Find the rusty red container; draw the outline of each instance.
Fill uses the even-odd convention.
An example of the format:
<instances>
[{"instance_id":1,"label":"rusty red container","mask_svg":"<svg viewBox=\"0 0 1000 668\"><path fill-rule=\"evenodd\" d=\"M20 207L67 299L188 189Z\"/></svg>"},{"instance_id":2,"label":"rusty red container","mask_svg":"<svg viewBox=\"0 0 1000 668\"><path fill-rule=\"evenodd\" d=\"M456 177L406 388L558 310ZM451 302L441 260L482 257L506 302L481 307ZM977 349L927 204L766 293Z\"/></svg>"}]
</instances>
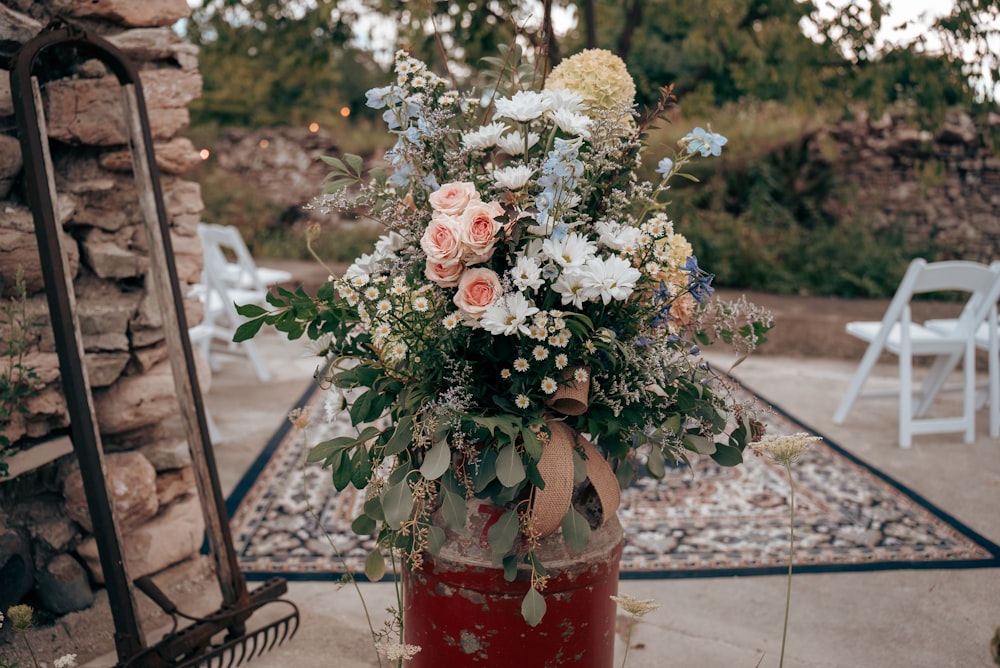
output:
<instances>
[{"instance_id":1,"label":"rusty red container","mask_svg":"<svg viewBox=\"0 0 1000 668\"><path fill-rule=\"evenodd\" d=\"M425 668L477 666L531 668L571 666L578 668L610 668L614 661L616 604L610 597L617 594L619 565L622 548L622 527L613 515L604 526L592 532L590 543L580 554L569 551L559 532L542 540L538 553L550 577L543 594L547 608L541 623L531 628L521 617L520 605L529 587L530 571L525 565L513 582L505 581L502 569L492 566L485 534L490 522L497 515L489 505L470 508L466 529L461 534L448 533L448 540L438 555L427 554L421 569L403 573L405 642L422 648L406 666Z\"/></svg>"}]
</instances>

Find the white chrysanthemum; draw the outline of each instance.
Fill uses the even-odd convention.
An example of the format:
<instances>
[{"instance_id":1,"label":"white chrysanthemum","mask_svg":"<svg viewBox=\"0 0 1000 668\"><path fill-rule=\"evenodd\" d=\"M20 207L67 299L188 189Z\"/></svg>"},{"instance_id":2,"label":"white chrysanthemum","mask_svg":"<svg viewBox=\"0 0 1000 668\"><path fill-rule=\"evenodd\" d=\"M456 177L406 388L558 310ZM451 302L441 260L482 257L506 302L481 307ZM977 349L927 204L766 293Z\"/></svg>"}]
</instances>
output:
<instances>
[{"instance_id":1,"label":"white chrysanthemum","mask_svg":"<svg viewBox=\"0 0 1000 668\"><path fill-rule=\"evenodd\" d=\"M556 240L550 237L542 243L542 253L565 269L569 269L581 267L592 257L596 254L596 247L583 235L575 232L568 234L560 240Z\"/></svg>"},{"instance_id":2,"label":"white chrysanthemum","mask_svg":"<svg viewBox=\"0 0 1000 668\"><path fill-rule=\"evenodd\" d=\"M387 259L395 254L395 253L406 245L406 239L397 232L393 231L380 237L375 244L375 251L372 258L379 261Z\"/></svg>"},{"instance_id":3,"label":"white chrysanthemum","mask_svg":"<svg viewBox=\"0 0 1000 668\"><path fill-rule=\"evenodd\" d=\"M583 283L584 276L580 272L571 271L562 273L552 286L552 290L560 295L562 305L572 305L577 308L582 308L583 304L589 300L589 293Z\"/></svg>"},{"instance_id":4,"label":"white chrysanthemum","mask_svg":"<svg viewBox=\"0 0 1000 668\"><path fill-rule=\"evenodd\" d=\"M550 377L546 377L541 380L540 386L543 392L547 394L554 394L558 388L558 385L556 381Z\"/></svg>"},{"instance_id":5,"label":"white chrysanthemum","mask_svg":"<svg viewBox=\"0 0 1000 668\"><path fill-rule=\"evenodd\" d=\"M507 380L511 378L512 374L511 370L507 368L505 368L500 371L500 377L505 380Z\"/></svg>"},{"instance_id":6,"label":"white chrysanthemum","mask_svg":"<svg viewBox=\"0 0 1000 668\"><path fill-rule=\"evenodd\" d=\"M498 138L496 144L502 151L511 156L522 155L525 151L525 138L520 131L513 131ZM527 137L527 149L531 149L540 139L540 134L533 132L528 132Z\"/></svg>"},{"instance_id":7,"label":"white chrysanthemum","mask_svg":"<svg viewBox=\"0 0 1000 668\"><path fill-rule=\"evenodd\" d=\"M543 361L549 357L549 353L548 349L540 345L533 348L532 353L533 358L537 361Z\"/></svg>"},{"instance_id":8,"label":"white chrysanthemum","mask_svg":"<svg viewBox=\"0 0 1000 668\"><path fill-rule=\"evenodd\" d=\"M599 243L611 249L620 251L633 246L641 233L638 229L629 225L611 221L600 221L593 226L599 235Z\"/></svg>"},{"instance_id":9,"label":"white chrysanthemum","mask_svg":"<svg viewBox=\"0 0 1000 668\"><path fill-rule=\"evenodd\" d=\"M529 181L535 170L523 165L509 165L493 171L492 175L494 182L498 187L513 190L517 190L525 186Z\"/></svg>"},{"instance_id":10,"label":"white chrysanthemum","mask_svg":"<svg viewBox=\"0 0 1000 668\"><path fill-rule=\"evenodd\" d=\"M519 91L510 98L500 98L495 101L496 117L501 118L507 118L521 122L527 122L539 118L544 112L546 108L545 99L541 93L530 91Z\"/></svg>"},{"instance_id":11,"label":"white chrysanthemum","mask_svg":"<svg viewBox=\"0 0 1000 668\"><path fill-rule=\"evenodd\" d=\"M519 357L514 360L513 365L515 371L522 373L526 371L530 368L530 364L524 357Z\"/></svg>"},{"instance_id":12,"label":"white chrysanthemum","mask_svg":"<svg viewBox=\"0 0 1000 668\"><path fill-rule=\"evenodd\" d=\"M568 356L564 353L560 353L556 356L554 361L557 369L561 370L565 368L568 364Z\"/></svg>"},{"instance_id":13,"label":"white chrysanthemum","mask_svg":"<svg viewBox=\"0 0 1000 668\"><path fill-rule=\"evenodd\" d=\"M573 113L582 113L586 111L587 107L582 96L578 93L564 88L549 89L542 92L551 111L565 111Z\"/></svg>"},{"instance_id":14,"label":"white chrysanthemum","mask_svg":"<svg viewBox=\"0 0 1000 668\"><path fill-rule=\"evenodd\" d=\"M461 322L461 317L456 313L451 313L443 319L442 323L447 330L452 330L456 328Z\"/></svg>"},{"instance_id":15,"label":"white chrysanthemum","mask_svg":"<svg viewBox=\"0 0 1000 668\"><path fill-rule=\"evenodd\" d=\"M634 292L635 284L641 276L640 272L623 259L614 255L606 259L598 257L592 259L587 262L583 270L583 286L589 293L595 297L599 296L605 305L613 300L623 301Z\"/></svg>"},{"instance_id":16,"label":"white chrysanthemum","mask_svg":"<svg viewBox=\"0 0 1000 668\"><path fill-rule=\"evenodd\" d=\"M560 109L549 113L549 115L552 121L564 132L571 135L587 138L590 138L590 127L592 123L591 119L585 115Z\"/></svg>"},{"instance_id":17,"label":"white chrysanthemum","mask_svg":"<svg viewBox=\"0 0 1000 668\"><path fill-rule=\"evenodd\" d=\"M514 285L521 291L536 290L544 285L544 280L541 276L541 268L537 260L531 257L521 256L518 259L514 267L508 271Z\"/></svg>"},{"instance_id":18,"label":"white chrysanthemum","mask_svg":"<svg viewBox=\"0 0 1000 668\"><path fill-rule=\"evenodd\" d=\"M528 321L531 316L538 312L538 308L520 292L512 292L496 300L487 307L480 322L482 327L494 335L513 335L519 331L527 335L529 331Z\"/></svg>"},{"instance_id":19,"label":"white chrysanthemum","mask_svg":"<svg viewBox=\"0 0 1000 668\"><path fill-rule=\"evenodd\" d=\"M488 125L480 127L478 130L466 133L462 135L462 141L463 147L469 150L478 150L490 148L496 145L499 138L509 127L501 122L494 122Z\"/></svg>"},{"instance_id":20,"label":"white chrysanthemum","mask_svg":"<svg viewBox=\"0 0 1000 668\"><path fill-rule=\"evenodd\" d=\"M531 404L529 397L524 394L518 394L515 400L515 406L523 410L529 408Z\"/></svg>"}]
</instances>

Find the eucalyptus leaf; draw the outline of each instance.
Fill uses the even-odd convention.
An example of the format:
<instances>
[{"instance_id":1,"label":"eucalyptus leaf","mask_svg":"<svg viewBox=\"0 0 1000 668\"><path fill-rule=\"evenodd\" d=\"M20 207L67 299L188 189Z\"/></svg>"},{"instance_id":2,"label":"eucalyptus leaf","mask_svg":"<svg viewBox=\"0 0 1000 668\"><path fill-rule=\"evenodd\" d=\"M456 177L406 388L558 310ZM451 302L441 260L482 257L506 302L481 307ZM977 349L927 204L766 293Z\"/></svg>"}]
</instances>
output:
<instances>
[{"instance_id":1,"label":"eucalyptus leaf","mask_svg":"<svg viewBox=\"0 0 1000 668\"><path fill-rule=\"evenodd\" d=\"M540 623L546 611L546 604L543 597L536 589L531 588L522 601L521 610L522 617L529 626L534 627Z\"/></svg>"},{"instance_id":2,"label":"eucalyptus leaf","mask_svg":"<svg viewBox=\"0 0 1000 668\"><path fill-rule=\"evenodd\" d=\"M587 477L586 461L583 458L579 451L574 448L573 452L574 484L578 484L584 481Z\"/></svg>"},{"instance_id":3,"label":"eucalyptus leaf","mask_svg":"<svg viewBox=\"0 0 1000 668\"><path fill-rule=\"evenodd\" d=\"M443 440L437 442L426 454L420 469L421 474L428 480L435 480L439 478L446 472L451 461L451 451L447 441Z\"/></svg>"},{"instance_id":4,"label":"eucalyptus leaf","mask_svg":"<svg viewBox=\"0 0 1000 668\"><path fill-rule=\"evenodd\" d=\"M526 475L524 466L520 456L513 444L508 444L498 454L496 465L496 476L505 487L514 487L524 480Z\"/></svg>"},{"instance_id":5,"label":"eucalyptus leaf","mask_svg":"<svg viewBox=\"0 0 1000 668\"><path fill-rule=\"evenodd\" d=\"M635 473L633 464L629 460L621 460L615 472L620 488L624 490L632 483Z\"/></svg>"},{"instance_id":6,"label":"eucalyptus leaf","mask_svg":"<svg viewBox=\"0 0 1000 668\"><path fill-rule=\"evenodd\" d=\"M427 530L428 549L433 554L438 554L446 541L446 533L442 528L434 525L430 525Z\"/></svg>"},{"instance_id":7,"label":"eucalyptus leaf","mask_svg":"<svg viewBox=\"0 0 1000 668\"><path fill-rule=\"evenodd\" d=\"M385 522L391 529L396 530L400 529L402 523L410 517L414 501L411 489L406 479L389 487L382 496L382 507L385 518Z\"/></svg>"},{"instance_id":8,"label":"eucalyptus leaf","mask_svg":"<svg viewBox=\"0 0 1000 668\"><path fill-rule=\"evenodd\" d=\"M713 455L716 451L716 444L712 439L698 434L687 434L684 438L684 443L686 447L700 454L707 455Z\"/></svg>"},{"instance_id":9,"label":"eucalyptus leaf","mask_svg":"<svg viewBox=\"0 0 1000 668\"><path fill-rule=\"evenodd\" d=\"M650 451L646 463L647 469L652 477L658 479L662 479L665 475L665 459L661 448L654 442L650 447Z\"/></svg>"},{"instance_id":10,"label":"eucalyptus leaf","mask_svg":"<svg viewBox=\"0 0 1000 668\"><path fill-rule=\"evenodd\" d=\"M564 539L568 547L575 552L580 552L586 548L589 543L591 534L591 529L587 520L576 509L571 506L562 521L561 525Z\"/></svg>"},{"instance_id":11,"label":"eucalyptus leaf","mask_svg":"<svg viewBox=\"0 0 1000 668\"><path fill-rule=\"evenodd\" d=\"M511 554L503 558L503 564L504 578L506 582L513 582L517 576L519 559L517 554Z\"/></svg>"},{"instance_id":12,"label":"eucalyptus leaf","mask_svg":"<svg viewBox=\"0 0 1000 668\"><path fill-rule=\"evenodd\" d=\"M384 577L386 569L384 556L380 550L376 548L367 557L365 563L364 572L367 579L371 582L378 582Z\"/></svg>"},{"instance_id":13,"label":"eucalyptus leaf","mask_svg":"<svg viewBox=\"0 0 1000 668\"><path fill-rule=\"evenodd\" d=\"M360 536L366 536L374 532L377 527L376 520L367 514L362 514L353 520L351 527L354 533Z\"/></svg>"},{"instance_id":14,"label":"eucalyptus leaf","mask_svg":"<svg viewBox=\"0 0 1000 668\"><path fill-rule=\"evenodd\" d=\"M409 415L401 417L397 420L395 429L390 439L385 447L385 455L390 456L395 455L405 450L412 441L412 431L413 417Z\"/></svg>"},{"instance_id":15,"label":"eucalyptus leaf","mask_svg":"<svg viewBox=\"0 0 1000 668\"><path fill-rule=\"evenodd\" d=\"M458 531L464 528L466 519L466 505L465 498L442 485L441 494L441 509L446 525L454 531Z\"/></svg>"},{"instance_id":16,"label":"eucalyptus leaf","mask_svg":"<svg viewBox=\"0 0 1000 668\"><path fill-rule=\"evenodd\" d=\"M517 514L514 510L508 510L487 530L487 537L492 553L492 562L494 566L499 566L502 562L504 556L512 550L519 530L519 522Z\"/></svg>"}]
</instances>

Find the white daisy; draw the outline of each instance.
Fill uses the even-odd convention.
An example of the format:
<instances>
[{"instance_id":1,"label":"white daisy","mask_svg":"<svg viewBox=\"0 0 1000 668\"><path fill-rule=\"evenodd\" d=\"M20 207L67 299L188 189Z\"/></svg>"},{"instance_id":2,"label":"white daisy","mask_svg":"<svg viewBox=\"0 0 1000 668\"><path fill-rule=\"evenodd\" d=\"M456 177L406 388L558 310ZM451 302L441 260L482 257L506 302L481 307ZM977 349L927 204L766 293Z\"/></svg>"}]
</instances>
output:
<instances>
[{"instance_id":1,"label":"white daisy","mask_svg":"<svg viewBox=\"0 0 1000 668\"><path fill-rule=\"evenodd\" d=\"M505 153L511 156L522 155L525 151L525 136L519 131L514 131L503 135L497 139L496 145ZM540 139L539 133L527 132L527 148L530 150Z\"/></svg>"},{"instance_id":2,"label":"white daisy","mask_svg":"<svg viewBox=\"0 0 1000 668\"><path fill-rule=\"evenodd\" d=\"M583 282L584 275L579 272L563 272L552 286L552 290L561 296L561 301L562 305L572 305L577 308L582 308L584 303L589 301L589 293Z\"/></svg>"},{"instance_id":3,"label":"white daisy","mask_svg":"<svg viewBox=\"0 0 1000 668\"><path fill-rule=\"evenodd\" d=\"M511 165L493 170L492 177L494 182L498 187L513 190L517 190L525 186L529 181L535 170L523 165Z\"/></svg>"},{"instance_id":4,"label":"white daisy","mask_svg":"<svg viewBox=\"0 0 1000 668\"><path fill-rule=\"evenodd\" d=\"M512 281L517 288L522 291L536 290L544 285L544 280L541 276L541 268L538 262L535 258L525 256L521 256L509 273Z\"/></svg>"},{"instance_id":5,"label":"white daisy","mask_svg":"<svg viewBox=\"0 0 1000 668\"><path fill-rule=\"evenodd\" d=\"M537 361L543 361L549 357L549 353L548 349L543 346L535 346L532 351L533 358Z\"/></svg>"},{"instance_id":6,"label":"white daisy","mask_svg":"<svg viewBox=\"0 0 1000 668\"><path fill-rule=\"evenodd\" d=\"M531 404L530 399L524 394L518 394L515 400L515 405L519 408L523 410L529 408Z\"/></svg>"},{"instance_id":7,"label":"white daisy","mask_svg":"<svg viewBox=\"0 0 1000 668\"><path fill-rule=\"evenodd\" d=\"M565 133L589 139L592 120L584 115L560 109L552 112L549 115L553 122Z\"/></svg>"},{"instance_id":8,"label":"white daisy","mask_svg":"<svg viewBox=\"0 0 1000 668\"><path fill-rule=\"evenodd\" d=\"M443 319L442 323L447 330L452 330L456 328L461 322L461 318L458 313L451 313Z\"/></svg>"},{"instance_id":9,"label":"white daisy","mask_svg":"<svg viewBox=\"0 0 1000 668\"><path fill-rule=\"evenodd\" d=\"M543 392L547 394L554 394L558 388L558 385L556 381L550 377L546 377L541 380L540 386Z\"/></svg>"},{"instance_id":10,"label":"white daisy","mask_svg":"<svg viewBox=\"0 0 1000 668\"><path fill-rule=\"evenodd\" d=\"M513 365L515 371L522 373L528 370L530 366L528 361L524 357L519 357L514 360Z\"/></svg>"},{"instance_id":11,"label":"white daisy","mask_svg":"<svg viewBox=\"0 0 1000 668\"><path fill-rule=\"evenodd\" d=\"M612 300L623 301L631 295L635 288L635 284L641 276L640 272L623 259L615 256L606 259L598 257L588 260L583 271L582 285L587 292L595 297L599 296L605 305L609 304Z\"/></svg>"},{"instance_id":12,"label":"white daisy","mask_svg":"<svg viewBox=\"0 0 1000 668\"><path fill-rule=\"evenodd\" d=\"M543 94L550 110L555 111L563 110L573 113L580 113L586 111L586 105L582 96L578 93L565 89L547 89Z\"/></svg>"},{"instance_id":13,"label":"white daisy","mask_svg":"<svg viewBox=\"0 0 1000 668\"><path fill-rule=\"evenodd\" d=\"M519 91L510 98L499 98L495 102L496 117L509 119L521 122L527 122L539 118L544 112L546 107L545 98L541 93L532 91Z\"/></svg>"},{"instance_id":14,"label":"white daisy","mask_svg":"<svg viewBox=\"0 0 1000 668\"><path fill-rule=\"evenodd\" d=\"M463 147L469 150L478 150L487 149L496 145L499 138L509 127L501 122L493 122L488 125L480 127L478 130L466 133L462 135L462 141Z\"/></svg>"},{"instance_id":15,"label":"white daisy","mask_svg":"<svg viewBox=\"0 0 1000 668\"><path fill-rule=\"evenodd\" d=\"M565 368L568 364L568 356L564 353L559 353L555 358L555 364L557 369L561 370Z\"/></svg>"},{"instance_id":16,"label":"white daisy","mask_svg":"<svg viewBox=\"0 0 1000 668\"><path fill-rule=\"evenodd\" d=\"M495 301L487 307L480 322L481 326L492 334L509 336L519 332L529 334L528 318L538 312L538 308L520 292L514 292L503 296Z\"/></svg>"}]
</instances>

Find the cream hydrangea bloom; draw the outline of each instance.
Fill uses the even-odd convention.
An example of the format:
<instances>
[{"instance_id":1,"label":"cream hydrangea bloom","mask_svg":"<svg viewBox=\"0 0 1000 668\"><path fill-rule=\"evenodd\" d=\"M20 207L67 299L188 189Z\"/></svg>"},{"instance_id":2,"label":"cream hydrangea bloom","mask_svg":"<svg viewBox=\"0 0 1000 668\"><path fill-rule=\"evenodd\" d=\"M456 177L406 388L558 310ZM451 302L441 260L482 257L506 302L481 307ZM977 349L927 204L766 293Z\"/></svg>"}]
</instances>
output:
<instances>
[{"instance_id":1,"label":"cream hydrangea bloom","mask_svg":"<svg viewBox=\"0 0 1000 668\"><path fill-rule=\"evenodd\" d=\"M553 69L546 81L545 90L565 89L579 94L583 99L588 109L611 111L633 106L636 93L636 88L634 82L621 58L607 50L601 49L587 49L563 61ZM632 119L630 115L621 119L623 127L631 127Z\"/></svg>"}]
</instances>

